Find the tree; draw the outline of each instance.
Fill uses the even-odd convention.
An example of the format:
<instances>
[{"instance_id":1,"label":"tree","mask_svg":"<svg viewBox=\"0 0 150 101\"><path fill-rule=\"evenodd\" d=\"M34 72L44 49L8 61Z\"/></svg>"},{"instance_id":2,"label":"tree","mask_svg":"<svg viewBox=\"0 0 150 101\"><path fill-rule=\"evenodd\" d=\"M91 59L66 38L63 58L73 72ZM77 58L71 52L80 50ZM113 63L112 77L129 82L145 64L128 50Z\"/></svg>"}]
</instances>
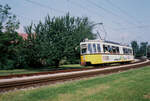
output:
<instances>
[{"instance_id":1,"label":"tree","mask_svg":"<svg viewBox=\"0 0 150 101\"><path fill-rule=\"evenodd\" d=\"M11 8L6 4L5 6L1 5L0 6L0 32L5 32L3 31L7 32L5 31L13 33L15 30L19 28L19 22L16 18L16 16L11 14L10 12Z\"/></svg>"},{"instance_id":2,"label":"tree","mask_svg":"<svg viewBox=\"0 0 150 101\"><path fill-rule=\"evenodd\" d=\"M150 58L150 45L148 45L147 48L147 57Z\"/></svg>"},{"instance_id":3,"label":"tree","mask_svg":"<svg viewBox=\"0 0 150 101\"><path fill-rule=\"evenodd\" d=\"M138 56L139 46L137 42L138 41L133 41L132 40L131 45L133 49L133 53L136 58Z\"/></svg>"},{"instance_id":4,"label":"tree","mask_svg":"<svg viewBox=\"0 0 150 101\"><path fill-rule=\"evenodd\" d=\"M149 47L148 42L141 42L139 46L137 42L138 41L133 41L132 40L131 45L133 49L134 55L136 57L149 56L150 52L150 45Z\"/></svg>"},{"instance_id":5,"label":"tree","mask_svg":"<svg viewBox=\"0 0 150 101\"><path fill-rule=\"evenodd\" d=\"M12 15L9 11L11 8L7 5L4 6L0 5L0 54L1 52L0 57L0 69L10 69L15 67L17 63L16 61L18 56L18 54L19 50L18 52L19 43L21 39L18 35L16 31L15 31L18 27L19 26L19 22L16 19L15 15Z\"/></svg>"},{"instance_id":6,"label":"tree","mask_svg":"<svg viewBox=\"0 0 150 101\"><path fill-rule=\"evenodd\" d=\"M79 43L86 38L94 38L94 37L91 31L92 31L92 26L91 28L92 23L90 22L89 22L88 18L71 17L68 13L66 16L59 17L55 17L51 18L48 16L45 18L45 22L42 23L40 20L39 24L33 26L33 24L27 27L25 27L26 32L29 34L28 41L28 47L30 44L32 48L27 48L28 54L31 53L28 58L30 58L33 64L33 61L37 63L35 64L40 64L53 65L57 67L59 66L61 60L68 60L75 59L77 56L79 59Z\"/></svg>"},{"instance_id":7,"label":"tree","mask_svg":"<svg viewBox=\"0 0 150 101\"><path fill-rule=\"evenodd\" d=\"M148 49L147 45L148 47L148 42L141 42L140 45L140 52L141 56L147 56L147 47Z\"/></svg>"}]
</instances>

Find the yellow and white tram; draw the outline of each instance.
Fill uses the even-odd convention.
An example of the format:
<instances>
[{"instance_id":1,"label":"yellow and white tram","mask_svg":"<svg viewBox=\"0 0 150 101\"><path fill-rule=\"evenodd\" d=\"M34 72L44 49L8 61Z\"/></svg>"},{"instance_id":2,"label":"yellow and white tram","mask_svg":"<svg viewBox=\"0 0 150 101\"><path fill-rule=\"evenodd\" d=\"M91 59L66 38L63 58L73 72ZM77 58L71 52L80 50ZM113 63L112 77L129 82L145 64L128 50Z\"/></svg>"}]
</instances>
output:
<instances>
[{"instance_id":1,"label":"yellow and white tram","mask_svg":"<svg viewBox=\"0 0 150 101\"><path fill-rule=\"evenodd\" d=\"M81 65L92 65L99 64L116 63L121 63L130 62L134 61L133 51L131 47L124 45L122 45L118 43L108 41L98 40L85 40L85 41L80 43L81 57Z\"/></svg>"}]
</instances>

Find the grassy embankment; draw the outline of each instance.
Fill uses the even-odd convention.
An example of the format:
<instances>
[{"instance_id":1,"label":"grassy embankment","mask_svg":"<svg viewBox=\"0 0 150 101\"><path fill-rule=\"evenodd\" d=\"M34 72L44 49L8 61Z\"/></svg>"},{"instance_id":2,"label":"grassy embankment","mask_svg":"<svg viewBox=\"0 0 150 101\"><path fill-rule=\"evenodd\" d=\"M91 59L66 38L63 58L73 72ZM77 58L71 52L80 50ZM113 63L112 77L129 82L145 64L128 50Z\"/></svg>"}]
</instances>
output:
<instances>
[{"instance_id":1,"label":"grassy embankment","mask_svg":"<svg viewBox=\"0 0 150 101\"><path fill-rule=\"evenodd\" d=\"M69 82L53 85L38 88L34 89L19 91L11 92L3 94L0 94L0 101L150 101L150 65L146 67L135 70L128 70L130 71L120 73L103 76L100 76L86 79L82 80Z\"/></svg>"},{"instance_id":2,"label":"grassy embankment","mask_svg":"<svg viewBox=\"0 0 150 101\"><path fill-rule=\"evenodd\" d=\"M73 69L80 68L84 68L84 66L80 66L80 64L75 64L73 65L63 65L58 68L52 67L48 67L35 69L35 68L21 69L7 70L0 70L0 76L8 75L17 74L25 74L28 73L26 74L31 73L45 72L54 70L59 69L69 69L73 68L71 69L75 68Z\"/></svg>"}]
</instances>

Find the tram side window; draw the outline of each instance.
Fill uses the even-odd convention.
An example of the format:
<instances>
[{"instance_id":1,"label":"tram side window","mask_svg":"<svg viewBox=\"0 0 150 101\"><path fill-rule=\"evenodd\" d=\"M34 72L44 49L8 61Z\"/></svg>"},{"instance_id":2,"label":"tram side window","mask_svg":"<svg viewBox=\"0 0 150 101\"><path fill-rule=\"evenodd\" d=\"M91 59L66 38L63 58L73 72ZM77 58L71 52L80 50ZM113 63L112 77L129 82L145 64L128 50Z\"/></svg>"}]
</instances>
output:
<instances>
[{"instance_id":1,"label":"tram side window","mask_svg":"<svg viewBox=\"0 0 150 101\"><path fill-rule=\"evenodd\" d=\"M130 56L132 54L132 50L130 49L128 49Z\"/></svg>"},{"instance_id":2,"label":"tram side window","mask_svg":"<svg viewBox=\"0 0 150 101\"><path fill-rule=\"evenodd\" d=\"M116 47L114 46L112 46L112 49L113 53L116 53L117 51Z\"/></svg>"},{"instance_id":3,"label":"tram side window","mask_svg":"<svg viewBox=\"0 0 150 101\"><path fill-rule=\"evenodd\" d=\"M96 44L93 44L93 52L96 53Z\"/></svg>"},{"instance_id":4,"label":"tram side window","mask_svg":"<svg viewBox=\"0 0 150 101\"><path fill-rule=\"evenodd\" d=\"M128 48L126 49L128 56L130 53L130 52Z\"/></svg>"},{"instance_id":5,"label":"tram side window","mask_svg":"<svg viewBox=\"0 0 150 101\"><path fill-rule=\"evenodd\" d=\"M128 48L127 50L127 54L130 54L130 50Z\"/></svg>"},{"instance_id":6,"label":"tram side window","mask_svg":"<svg viewBox=\"0 0 150 101\"><path fill-rule=\"evenodd\" d=\"M87 48L83 48L81 52L83 53L81 54L85 54L87 50Z\"/></svg>"},{"instance_id":7,"label":"tram side window","mask_svg":"<svg viewBox=\"0 0 150 101\"><path fill-rule=\"evenodd\" d=\"M124 54L131 54L130 51L130 49L124 48L123 49Z\"/></svg>"},{"instance_id":8,"label":"tram side window","mask_svg":"<svg viewBox=\"0 0 150 101\"><path fill-rule=\"evenodd\" d=\"M104 54L105 53L109 53L108 45L103 45Z\"/></svg>"},{"instance_id":9,"label":"tram side window","mask_svg":"<svg viewBox=\"0 0 150 101\"><path fill-rule=\"evenodd\" d=\"M108 49L109 53L112 53L112 48L109 44L108 46Z\"/></svg>"},{"instance_id":10,"label":"tram side window","mask_svg":"<svg viewBox=\"0 0 150 101\"><path fill-rule=\"evenodd\" d=\"M105 54L107 51L108 51L106 45L103 45L103 50Z\"/></svg>"},{"instance_id":11,"label":"tram side window","mask_svg":"<svg viewBox=\"0 0 150 101\"><path fill-rule=\"evenodd\" d=\"M120 47L116 47L116 50L118 54L120 53L119 48Z\"/></svg>"},{"instance_id":12,"label":"tram side window","mask_svg":"<svg viewBox=\"0 0 150 101\"><path fill-rule=\"evenodd\" d=\"M101 49L100 44L97 44L97 51L100 52L101 52Z\"/></svg>"},{"instance_id":13,"label":"tram side window","mask_svg":"<svg viewBox=\"0 0 150 101\"><path fill-rule=\"evenodd\" d=\"M81 54L86 54L87 52L87 45L86 44L82 44L80 47L81 51Z\"/></svg>"},{"instance_id":14,"label":"tram side window","mask_svg":"<svg viewBox=\"0 0 150 101\"><path fill-rule=\"evenodd\" d=\"M125 54L125 48L123 48L123 54Z\"/></svg>"},{"instance_id":15,"label":"tram side window","mask_svg":"<svg viewBox=\"0 0 150 101\"><path fill-rule=\"evenodd\" d=\"M92 49L91 44L88 44L88 49L89 53L92 53Z\"/></svg>"}]
</instances>

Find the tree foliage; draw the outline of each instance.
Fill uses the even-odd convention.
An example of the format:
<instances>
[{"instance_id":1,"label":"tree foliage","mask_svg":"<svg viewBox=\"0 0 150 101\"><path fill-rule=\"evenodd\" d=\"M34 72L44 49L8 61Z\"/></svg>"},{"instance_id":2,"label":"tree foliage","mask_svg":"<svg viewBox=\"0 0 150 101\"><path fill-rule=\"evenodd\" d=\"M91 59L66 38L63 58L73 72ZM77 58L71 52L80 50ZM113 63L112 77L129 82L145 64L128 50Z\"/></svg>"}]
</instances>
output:
<instances>
[{"instance_id":1,"label":"tree foliage","mask_svg":"<svg viewBox=\"0 0 150 101\"><path fill-rule=\"evenodd\" d=\"M1 5L0 6L0 32L5 32L3 31L7 32L5 31L12 33L17 29L19 28L19 22L16 18L16 16L11 14L10 12L11 8L6 4L5 6Z\"/></svg>"},{"instance_id":2,"label":"tree foliage","mask_svg":"<svg viewBox=\"0 0 150 101\"><path fill-rule=\"evenodd\" d=\"M138 41L133 41L132 40L131 45L133 49L134 56L137 57L147 56L150 57L150 45L148 45L148 42L141 42L140 45L136 42Z\"/></svg>"},{"instance_id":3,"label":"tree foliage","mask_svg":"<svg viewBox=\"0 0 150 101\"><path fill-rule=\"evenodd\" d=\"M148 45L147 48L147 57L150 58L150 45Z\"/></svg>"},{"instance_id":4,"label":"tree foliage","mask_svg":"<svg viewBox=\"0 0 150 101\"><path fill-rule=\"evenodd\" d=\"M60 64L69 63L79 63L80 55L80 51L79 46L80 42L86 38L92 39L95 37L92 33L92 24L88 19L87 17L82 18L76 17L71 17L68 13L66 16L49 18L51 17L49 16L46 17L44 22L39 21L39 23L37 24L32 24L29 26L25 27L25 29L28 34L28 39L24 40L20 37L16 31L19 27L19 23L16 18L16 16L11 14L10 11L11 8L7 5L4 6L0 5L0 52L4 54L0 54L0 69L11 69L16 68L35 67L50 66L54 66L58 67Z\"/></svg>"},{"instance_id":5,"label":"tree foliage","mask_svg":"<svg viewBox=\"0 0 150 101\"><path fill-rule=\"evenodd\" d=\"M91 31L92 31L91 22L89 22L88 18L71 17L68 13L66 16L60 17L56 17L50 18L48 15L45 19L45 22L42 23L41 21L36 25L31 24L31 25L25 28L26 31L29 35L27 42L26 47L33 47L31 48L27 48L27 53L30 54L28 58L31 59L32 64L43 64L48 65L59 66L60 62L64 60L66 60L70 62L73 62L77 60L78 59L79 60L80 53L79 46L80 42L86 38L94 39L94 36Z\"/></svg>"},{"instance_id":6,"label":"tree foliage","mask_svg":"<svg viewBox=\"0 0 150 101\"><path fill-rule=\"evenodd\" d=\"M15 31L18 27L19 26L19 22L16 20L16 16L11 14L9 11L11 8L7 5L4 6L0 5L0 54L1 52L0 57L0 69L9 69L14 68L17 64L17 60L19 49L18 51L19 47L19 43L21 39Z\"/></svg>"},{"instance_id":7,"label":"tree foliage","mask_svg":"<svg viewBox=\"0 0 150 101\"><path fill-rule=\"evenodd\" d=\"M137 54L139 50L139 46L137 42L138 41L133 41L132 40L131 45L133 49L133 53L135 56L139 55Z\"/></svg>"},{"instance_id":8,"label":"tree foliage","mask_svg":"<svg viewBox=\"0 0 150 101\"><path fill-rule=\"evenodd\" d=\"M147 54L147 50L148 42L141 42L140 45L140 52L142 56L146 56Z\"/></svg>"}]
</instances>

